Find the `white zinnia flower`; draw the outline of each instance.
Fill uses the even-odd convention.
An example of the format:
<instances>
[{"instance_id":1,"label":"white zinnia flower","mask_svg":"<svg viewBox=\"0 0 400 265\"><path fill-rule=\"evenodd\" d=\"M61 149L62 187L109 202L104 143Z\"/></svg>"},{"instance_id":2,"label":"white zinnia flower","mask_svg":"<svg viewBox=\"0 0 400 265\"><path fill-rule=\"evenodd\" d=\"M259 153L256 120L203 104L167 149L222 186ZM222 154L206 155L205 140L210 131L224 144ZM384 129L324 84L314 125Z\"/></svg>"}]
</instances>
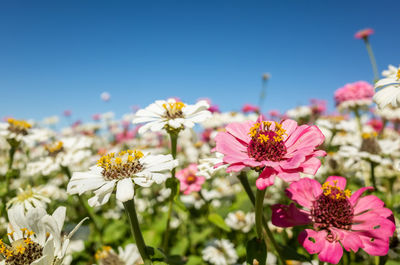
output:
<instances>
[{"instance_id":1,"label":"white zinnia flower","mask_svg":"<svg viewBox=\"0 0 400 265\"><path fill-rule=\"evenodd\" d=\"M396 107L400 106L400 68L398 68L396 73L393 73L387 77L380 80L375 84L375 89L377 89L382 88L377 92L376 92L373 98L380 108L383 108L389 104L390 104L394 107Z\"/></svg>"},{"instance_id":2,"label":"white zinnia flower","mask_svg":"<svg viewBox=\"0 0 400 265\"><path fill-rule=\"evenodd\" d=\"M17 206L18 205L22 205L25 210L28 210L32 208L46 208L47 204L50 203L50 199L46 196L44 192L42 192L41 188L37 188L33 187L32 189L29 185L24 191L22 188L18 188L17 196L13 198L7 202L7 207L12 208Z\"/></svg>"},{"instance_id":3,"label":"white zinnia flower","mask_svg":"<svg viewBox=\"0 0 400 265\"><path fill-rule=\"evenodd\" d=\"M240 210L235 212L229 213L225 220L225 223L230 227L235 230L240 230L245 233L249 232L253 226L255 222L255 214L253 213L248 213L246 214L242 211Z\"/></svg>"},{"instance_id":4,"label":"white zinnia flower","mask_svg":"<svg viewBox=\"0 0 400 265\"><path fill-rule=\"evenodd\" d=\"M19 264L42 265L58 265L62 263L69 244L70 239L73 234L77 230L84 220L80 222L68 236L63 236L61 231L65 220L66 208L62 207L57 208L52 215L48 215L43 208L31 208L25 215L23 207L19 206L13 208L8 211L8 215L10 220L8 228L8 233L9 245L1 242L0 251L5 257L1 264ZM18 259L19 263L15 263Z\"/></svg>"},{"instance_id":5,"label":"white zinnia flower","mask_svg":"<svg viewBox=\"0 0 400 265\"><path fill-rule=\"evenodd\" d=\"M201 122L211 116L211 113L208 111L209 105L205 100L198 101L195 105L188 105L175 99L171 98L166 101L164 100L158 100L151 104L147 107L138 111L133 121L134 124L139 123L147 123L139 129L140 135L150 129L152 131L161 131L164 127L168 126L173 129L192 128L196 123Z\"/></svg>"},{"instance_id":6,"label":"white zinnia flower","mask_svg":"<svg viewBox=\"0 0 400 265\"><path fill-rule=\"evenodd\" d=\"M202 256L203 260L207 261L212 264L217 265L225 265L234 264L238 261L238 256L235 250L234 246L230 241L225 239L220 239L222 240L213 240L206 248L202 250Z\"/></svg>"},{"instance_id":7,"label":"white zinnia flower","mask_svg":"<svg viewBox=\"0 0 400 265\"><path fill-rule=\"evenodd\" d=\"M98 265L119 264L130 265L143 264L141 257L136 244L128 244L124 249L121 247L118 248L118 255L110 246L103 246L102 249L96 252L95 257L98 261Z\"/></svg>"},{"instance_id":8,"label":"white zinnia flower","mask_svg":"<svg viewBox=\"0 0 400 265\"><path fill-rule=\"evenodd\" d=\"M95 196L89 199L89 205L93 207L102 205L107 203L114 189L115 185L117 186L116 195L117 200L124 202L131 200L134 196L134 184L145 187L148 187L155 182L159 184L165 181L170 175L168 172L178 165L178 161L173 159L172 155L144 155L141 151L133 150L121 151L117 156L114 152L104 156L98 161L97 166L92 166L88 172L75 172L72 177L68 185L67 190L69 194L81 194L87 191L94 190Z\"/></svg>"}]
</instances>

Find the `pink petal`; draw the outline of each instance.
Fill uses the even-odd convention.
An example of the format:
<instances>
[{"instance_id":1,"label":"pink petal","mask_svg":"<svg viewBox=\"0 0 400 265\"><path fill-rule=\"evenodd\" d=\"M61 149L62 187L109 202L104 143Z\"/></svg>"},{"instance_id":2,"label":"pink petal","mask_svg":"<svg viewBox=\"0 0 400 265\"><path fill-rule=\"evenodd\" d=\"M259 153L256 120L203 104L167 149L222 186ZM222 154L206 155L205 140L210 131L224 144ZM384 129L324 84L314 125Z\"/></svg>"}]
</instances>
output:
<instances>
[{"instance_id":1,"label":"pink petal","mask_svg":"<svg viewBox=\"0 0 400 265\"><path fill-rule=\"evenodd\" d=\"M384 207L384 202L374 195L367 195L369 196L365 196L359 199L358 200L354 207L354 214L356 215L362 213L362 212L370 210Z\"/></svg>"},{"instance_id":2,"label":"pink petal","mask_svg":"<svg viewBox=\"0 0 400 265\"><path fill-rule=\"evenodd\" d=\"M336 182L336 186L342 188L340 189L345 190L347 181L346 178L338 176L331 176L326 179L325 183L329 183L330 185L335 186L335 182Z\"/></svg>"},{"instance_id":3,"label":"pink petal","mask_svg":"<svg viewBox=\"0 0 400 265\"><path fill-rule=\"evenodd\" d=\"M323 192L320 184L318 181L308 178L304 178L297 181L295 182L290 184L289 188L287 188L285 192L289 198L304 207L311 209L313 201L315 201L318 196Z\"/></svg>"},{"instance_id":4,"label":"pink petal","mask_svg":"<svg viewBox=\"0 0 400 265\"><path fill-rule=\"evenodd\" d=\"M282 124L282 128L285 130L287 135L286 138L290 137L291 134L295 131L298 126L297 122L293 120L289 119L285 120L280 124Z\"/></svg>"},{"instance_id":5,"label":"pink petal","mask_svg":"<svg viewBox=\"0 0 400 265\"><path fill-rule=\"evenodd\" d=\"M272 210L272 216L271 220L273 225L280 227L289 227L301 225L306 225L310 223L311 221L309 214L296 208L296 207L293 202L289 206L285 205L278 204L271 206Z\"/></svg>"},{"instance_id":6,"label":"pink petal","mask_svg":"<svg viewBox=\"0 0 400 265\"><path fill-rule=\"evenodd\" d=\"M304 248L311 254L315 254L320 252L324 246L324 241L326 241L325 237L326 239L327 232L324 230L318 232L310 229L306 229L300 233L298 237L298 239L299 243L303 245Z\"/></svg>"},{"instance_id":7,"label":"pink petal","mask_svg":"<svg viewBox=\"0 0 400 265\"><path fill-rule=\"evenodd\" d=\"M254 125L254 122L252 121L245 121L247 122L237 123L230 123L230 124L226 126L226 131L235 137L242 141L246 143L249 143L251 139L249 135L250 128Z\"/></svg>"},{"instance_id":8,"label":"pink petal","mask_svg":"<svg viewBox=\"0 0 400 265\"><path fill-rule=\"evenodd\" d=\"M229 165L226 171L226 172L230 173L231 172L238 172L242 170L242 169L246 167L246 165L244 165L241 163L235 163L230 165Z\"/></svg>"},{"instance_id":9,"label":"pink petal","mask_svg":"<svg viewBox=\"0 0 400 265\"><path fill-rule=\"evenodd\" d=\"M375 188L371 187L365 187L361 188L352 194L352 195L349 200L352 205L354 206L357 202L359 198L365 191L369 190L373 190Z\"/></svg>"},{"instance_id":10,"label":"pink petal","mask_svg":"<svg viewBox=\"0 0 400 265\"><path fill-rule=\"evenodd\" d=\"M305 126L307 127L299 126L289 139L286 141L287 151L289 154L295 151L296 150L309 150L311 151L316 147L322 144L323 143L325 138L321 131L320 131L318 127L314 126ZM296 132L299 131L298 133Z\"/></svg>"},{"instance_id":11,"label":"pink petal","mask_svg":"<svg viewBox=\"0 0 400 265\"><path fill-rule=\"evenodd\" d=\"M339 242L336 241L330 242L326 240L325 239L324 246L318 256L319 259L324 262L328 262L334 264L340 263L339 262L342 257L343 253L343 249Z\"/></svg>"},{"instance_id":12,"label":"pink petal","mask_svg":"<svg viewBox=\"0 0 400 265\"><path fill-rule=\"evenodd\" d=\"M370 255L377 256L383 256L387 255L389 248L389 238L383 239L377 238L371 239L370 237L366 236L360 235L360 238L364 246L363 249L366 252Z\"/></svg>"},{"instance_id":13,"label":"pink petal","mask_svg":"<svg viewBox=\"0 0 400 265\"><path fill-rule=\"evenodd\" d=\"M228 133L224 132L219 132L215 138L216 144L216 150L221 153L227 155L232 155L240 157L248 157L247 154L247 147L239 142L235 137Z\"/></svg>"},{"instance_id":14,"label":"pink petal","mask_svg":"<svg viewBox=\"0 0 400 265\"><path fill-rule=\"evenodd\" d=\"M305 155L299 152L300 153L297 153L292 157L286 160L282 163L280 165L282 168L287 169L292 169L300 167L303 162L304 162L306 158Z\"/></svg>"},{"instance_id":15,"label":"pink petal","mask_svg":"<svg viewBox=\"0 0 400 265\"><path fill-rule=\"evenodd\" d=\"M290 183L291 182L300 180L300 175L298 171L293 172L291 171L282 171L277 174L277 176L285 181Z\"/></svg>"},{"instance_id":16,"label":"pink petal","mask_svg":"<svg viewBox=\"0 0 400 265\"><path fill-rule=\"evenodd\" d=\"M352 251L356 252L360 249L358 248L363 248L364 246L360 238L356 233L349 231L340 229L341 238L340 241L347 252L348 251L352 250Z\"/></svg>"},{"instance_id":17,"label":"pink petal","mask_svg":"<svg viewBox=\"0 0 400 265\"><path fill-rule=\"evenodd\" d=\"M311 158L307 160L301 164L302 172L306 174L308 174L315 175L319 168L320 168L321 164L321 160L315 157L311 157Z\"/></svg>"},{"instance_id":18,"label":"pink petal","mask_svg":"<svg viewBox=\"0 0 400 265\"><path fill-rule=\"evenodd\" d=\"M261 173L256 181L256 185L259 190L262 190L269 186L273 185L274 183L275 176L276 172L273 168L267 167L261 172Z\"/></svg>"}]
</instances>

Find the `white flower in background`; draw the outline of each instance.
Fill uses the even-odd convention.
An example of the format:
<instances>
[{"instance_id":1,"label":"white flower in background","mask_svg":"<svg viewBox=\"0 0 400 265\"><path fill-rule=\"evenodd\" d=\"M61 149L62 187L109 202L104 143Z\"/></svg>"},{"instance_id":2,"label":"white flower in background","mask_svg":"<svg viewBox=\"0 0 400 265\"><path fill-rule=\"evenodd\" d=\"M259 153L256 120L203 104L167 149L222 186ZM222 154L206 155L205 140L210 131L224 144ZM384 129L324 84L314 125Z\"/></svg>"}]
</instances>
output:
<instances>
[{"instance_id":1,"label":"white flower in background","mask_svg":"<svg viewBox=\"0 0 400 265\"><path fill-rule=\"evenodd\" d=\"M225 223L230 227L235 230L240 230L245 233L249 232L252 228L255 222L255 214L253 213L249 213L245 214L243 211L239 210L240 211L233 212L228 214L225 220Z\"/></svg>"},{"instance_id":2,"label":"white flower in background","mask_svg":"<svg viewBox=\"0 0 400 265\"><path fill-rule=\"evenodd\" d=\"M118 254L109 246L104 246L96 252L95 257L99 265L130 265L143 264L141 257L136 244L128 244L125 248L119 247L118 250Z\"/></svg>"},{"instance_id":3,"label":"white flower in background","mask_svg":"<svg viewBox=\"0 0 400 265\"><path fill-rule=\"evenodd\" d=\"M386 106L390 104L394 107L400 106L400 67L395 71L397 72L391 71L393 73L375 83L375 90L380 89L380 90L376 92L373 98L380 108L384 108Z\"/></svg>"},{"instance_id":4,"label":"white flower in background","mask_svg":"<svg viewBox=\"0 0 400 265\"><path fill-rule=\"evenodd\" d=\"M26 210L28 210L32 208L46 208L47 204L50 203L50 199L46 196L44 192L42 192L41 188L37 188L33 187L32 189L29 185L24 191L22 188L18 188L17 195L17 196L11 199L7 202L7 208L12 208L21 205Z\"/></svg>"},{"instance_id":5,"label":"white flower in background","mask_svg":"<svg viewBox=\"0 0 400 265\"><path fill-rule=\"evenodd\" d=\"M49 116L51 117L47 117L43 119L43 124L48 125L54 125L60 122L58 121L60 120L58 116Z\"/></svg>"},{"instance_id":6,"label":"white flower in background","mask_svg":"<svg viewBox=\"0 0 400 265\"><path fill-rule=\"evenodd\" d=\"M383 70L382 72L382 76L387 77L395 76L397 74L398 70L400 67L396 67L392 65L388 65L388 69L387 70Z\"/></svg>"},{"instance_id":7,"label":"white flower in background","mask_svg":"<svg viewBox=\"0 0 400 265\"><path fill-rule=\"evenodd\" d=\"M101 100L102 100L106 102L110 100L111 96L108 92L103 92L103 94L102 92L100 96Z\"/></svg>"},{"instance_id":8,"label":"white flower in background","mask_svg":"<svg viewBox=\"0 0 400 265\"><path fill-rule=\"evenodd\" d=\"M48 215L43 208L32 208L25 214L23 207L19 206L13 208L8 211L8 215L10 220L8 228L8 234L9 244L1 242L0 251L5 258L3 261L5 265L18 264L43 265L58 265L62 263L69 244L70 239L73 234L77 230L84 220L79 223L68 236L63 236L62 232L66 211L66 207L60 207L56 209L52 215Z\"/></svg>"},{"instance_id":9,"label":"white flower in background","mask_svg":"<svg viewBox=\"0 0 400 265\"><path fill-rule=\"evenodd\" d=\"M210 117L204 120L201 124L204 128L209 129L224 127L228 124L230 123L237 122L243 122L249 120L256 121L258 117L258 114L254 113L249 113L251 114L246 115L240 112L225 112L221 113L217 112L214 112Z\"/></svg>"},{"instance_id":10,"label":"white flower in background","mask_svg":"<svg viewBox=\"0 0 400 265\"><path fill-rule=\"evenodd\" d=\"M215 152L211 154L216 157L210 157L204 158L199 160L197 176L203 176L207 178L205 179L211 179L212 177L216 172L221 170L225 172L226 169L228 165L223 165L223 157L224 155L218 152ZM219 165L221 166L216 167L214 166Z\"/></svg>"},{"instance_id":11,"label":"white flower in background","mask_svg":"<svg viewBox=\"0 0 400 265\"><path fill-rule=\"evenodd\" d=\"M390 105L385 106L387 107L381 108L377 107L374 112L377 115L387 120L400 120L400 108L394 108Z\"/></svg>"},{"instance_id":12,"label":"white flower in background","mask_svg":"<svg viewBox=\"0 0 400 265\"><path fill-rule=\"evenodd\" d=\"M305 118L309 117L312 113L312 110L310 106L298 106L297 108L291 109L286 112L287 116L293 119L298 119Z\"/></svg>"},{"instance_id":13,"label":"white flower in background","mask_svg":"<svg viewBox=\"0 0 400 265\"><path fill-rule=\"evenodd\" d=\"M238 261L238 256L235 250L234 245L228 240L224 239L218 240L216 239L209 243L207 247L202 250L202 256L203 260L215 265L227 265L234 264Z\"/></svg>"},{"instance_id":14,"label":"white flower in background","mask_svg":"<svg viewBox=\"0 0 400 265\"><path fill-rule=\"evenodd\" d=\"M141 151L135 150L126 150L117 154L113 153L108 154L100 158L96 166L91 167L89 171L85 172L75 172L72 177L68 185L67 190L69 194L81 194L87 191L94 190L95 196L89 199L89 205L93 207L102 205L107 203L116 185L116 199L122 202L128 201L134 197L134 184L148 188L155 182L159 184L165 181L170 175L171 170L178 165L178 161L173 159L171 155L152 155L148 154L144 155Z\"/></svg>"},{"instance_id":15,"label":"white flower in background","mask_svg":"<svg viewBox=\"0 0 400 265\"><path fill-rule=\"evenodd\" d=\"M212 115L208 110L209 104L204 100L199 101L194 105L188 105L175 99L171 98L166 101L164 100L157 100L144 109L137 111L136 116L133 121L134 124L141 123L147 123L141 127L140 126L139 133L141 134L149 130L154 131L160 131L167 127L174 129L192 128L195 124L203 121Z\"/></svg>"},{"instance_id":16,"label":"white flower in background","mask_svg":"<svg viewBox=\"0 0 400 265\"><path fill-rule=\"evenodd\" d=\"M12 118L8 118L6 123L0 123L0 136L2 136L6 139L9 140L13 139L19 142L20 141L26 136L28 135L32 127L32 124L24 120L17 120Z\"/></svg>"}]
</instances>

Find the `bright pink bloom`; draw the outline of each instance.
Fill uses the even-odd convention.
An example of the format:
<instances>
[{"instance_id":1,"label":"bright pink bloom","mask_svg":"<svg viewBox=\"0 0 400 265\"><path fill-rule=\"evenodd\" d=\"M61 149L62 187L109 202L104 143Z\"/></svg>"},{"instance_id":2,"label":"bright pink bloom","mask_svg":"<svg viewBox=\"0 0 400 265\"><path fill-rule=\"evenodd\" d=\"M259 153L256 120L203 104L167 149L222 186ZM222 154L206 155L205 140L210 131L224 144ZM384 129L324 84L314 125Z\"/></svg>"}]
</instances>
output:
<instances>
[{"instance_id":1,"label":"bright pink bloom","mask_svg":"<svg viewBox=\"0 0 400 265\"><path fill-rule=\"evenodd\" d=\"M262 171L256 182L257 188L261 190L274 184L275 175L288 182L299 180L299 173L303 172L307 174L315 174L321 164L320 160L316 157L327 155L324 151L315 148L324 142L324 136L316 126L310 126L306 125L298 126L297 122L289 119L280 123L272 121L262 121L260 118L257 122L249 121L241 123L231 123L226 128L226 132L219 132L215 139L216 143L216 151L224 154L223 163L228 165L227 172L237 172L246 167L261 169Z\"/></svg>"},{"instance_id":2,"label":"bright pink bloom","mask_svg":"<svg viewBox=\"0 0 400 265\"><path fill-rule=\"evenodd\" d=\"M384 207L384 203L375 195L361 196L366 190L373 190L372 186L358 189L352 196L350 190L345 190L346 184L346 179L342 177L330 176L322 186L316 180L305 178L291 184L286 191L287 196L304 208L299 210L293 202L289 206L277 204L272 206L272 224L281 227L290 227L300 225L312 225L314 229L305 229L299 236L298 240L310 254L318 254L320 261L336 264L340 261L343 253L343 248L347 251L352 250L356 252L361 248L369 254L379 256L386 255L389 249L389 238L393 235L395 228L392 211Z\"/></svg>"},{"instance_id":3,"label":"bright pink bloom","mask_svg":"<svg viewBox=\"0 0 400 265\"><path fill-rule=\"evenodd\" d=\"M271 118L275 118L280 116L280 114L279 110L270 110L268 113Z\"/></svg>"},{"instance_id":4,"label":"bright pink bloom","mask_svg":"<svg viewBox=\"0 0 400 265\"><path fill-rule=\"evenodd\" d=\"M176 173L176 179L177 177L180 181L180 191L181 191L186 195L190 194L192 192L196 192L201 190L201 186L205 181L205 177L203 176L197 176L196 174L198 170L197 169L197 164L193 163L188 166L188 167L181 170Z\"/></svg>"},{"instance_id":5,"label":"bright pink bloom","mask_svg":"<svg viewBox=\"0 0 400 265\"><path fill-rule=\"evenodd\" d=\"M361 30L355 33L354 37L357 39L365 39L369 37L370 35L374 34L374 30L370 28L366 28L366 29Z\"/></svg>"},{"instance_id":6,"label":"bright pink bloom","mask_svg":"<svg viewBox=\"0 0 400 265\"><path fill-rule=\"evenodd\" d=\"M101 114L95 113L97 114L93 114L92 117L92 119L95 121L99 121L101 118Z\"/></svg>"},{"instance_id":7,"label":"bright pink bloom","mask_svg":"<svg viewBox=\"0 0 400 265\"><path fill-rule=\"evenodd\" d=\"M358 81L358 82L346 84L345 86L336 90L334 94L335 101L337 106L345 103L364 104L368 104L372 103L372 98L374 94L374 87L367 82L363 81Z\"/></svg>"},{"instance_id":8,"label":"bright pink bloom","mask_svg":"<svg viewBox=\"0 0 400 265\"><path fill-rule=\"evenodd\" d=\"M370 120L369 120L367 124L371 126L375 131L379 133L383 128L384 124L383 124L382 120L378 119L372 119Z\"/></svg>"},{"instance_id":9,"label":"bright pink bloom","mask_svg":"<svg viewBox=\"0 0 400 265\"><path fill-rule=\"evenodd\" d=\"M253 112L258 113L259 111L259 107L256 106L251 104L244 104L242 108L242 112L247 113Z\"/></svg>"},{"instance_id":10,"label":"bright pink bloom","mask_svg":"<svg viewBox=\"0 0 400 265\"><path fill-rule=\"evenodd\" d=\"M311 108L314 114L316 114L320 115L324 113L326 111L327 107L327 102L326 100L312 99L310 100L311 106Z\"/></svg>"}]
</instances>

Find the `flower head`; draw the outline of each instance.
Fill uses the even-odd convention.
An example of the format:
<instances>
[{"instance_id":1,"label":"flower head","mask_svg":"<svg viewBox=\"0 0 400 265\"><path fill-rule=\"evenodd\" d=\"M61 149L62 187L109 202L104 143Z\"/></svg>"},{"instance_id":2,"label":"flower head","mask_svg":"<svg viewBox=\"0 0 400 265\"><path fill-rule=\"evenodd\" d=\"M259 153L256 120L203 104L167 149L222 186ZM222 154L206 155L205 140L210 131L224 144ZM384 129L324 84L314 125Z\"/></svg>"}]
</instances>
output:
<instances>
[{"instance_id":1,"label":"flower head","mask_svg":"<svg viewBox=\"0 0 400 265\"><path fill-rule=\"evenodd\" d=\"M400 106L400 68L393 70L394 66L388 74L387 77L382 79L375 83L375 89L381 89L377 91L373 97L373 100L378 104L379 108L383 108L389 105L395 108Z\"/></svg>"},{"instance_id":2,"label":"flower head","mask_svg":"<svg viewBox=\"0 0 400 265\"><path fill-rule=\"evenodd\" d=\"M143 264L140 254L136 245L134 244L128 244L124 249L121 247L118 248L119 252L118 254L109 246L104 246L95 253L95 257L99 265L107 265L111 264L120 265L130 265Z\"/></svg>"},{"instance_id":3,"label":"flower head","mask_svg":"<svg viewBox=\"0 0 400 265\"><path fill-rule=\"evenodd\" d=\"M134 194L134 184L145 187L148 187L155 182L159 184L163 182L171 175L167 172L178 165L178 161L173 159L171 155L156 155L144 154L138 150L126 150L118 153L110 153L101 157L98 161L96 166L91 167L88 172L75 172L72 177L68 185L67 190L68 194L81 194L87 191L94 190L95 196L89 199L89 205L94 206L99 206L105 204L109 199L114 188L117 184L116 198L120 201L124 202L133 198Z\"/></svg>"},{"instance_id":4,"label":"flower head","mask_svg":"<svg viewBox=\"0 0 400 265\"><path fill-rule=\"evenodd\" d=\"M377 197L373 195L361 197L366 190L372 190L372 187L361 188L352 194L350 190L346 189L346 179L342 177L330 176L323 185L313 179L305 178L291 184L286 191L287 196L304 208L298 209L293 203L288 206L279 204L273 206L272 223L280 227L290 227L298 225L311 225L313 229L306 229L299 236L299 241L310 254L317 254L321 261L336 264L340 261L343 253L343 248L348 251L352 250L356 253L360 247L371 255L383 256L387 254L389 247L389 240L395 229L395 225L392 219L392 212L384 207L384 203Z\"/></svg>"},{"instance_id":5,"label":"flower head","mask_svg":"<svg viewBox=\"0 0 400 265\"><path fill-rule=\"evenodd\" d=\"M355 33L354 37L357 39L365 39L369 37L370 35L374 34L374 30L370 28L365 28L367 29L363 29Z\"/></svg>"},{"instance_id":6,"label":"flower head","mask_svg":"<svg viewBox=\"0 0 400 265\"><path fill-rule=\"evenodd\" d=\"M234 264L238 261L238 256L235 250L234 246L229 240L223 239L219 240L215 239L209 243L207 247L202 250L202 252L203 260L207 261L211 264L218 265L223 265Z\"/></svg>"},{"instance_id":7,"label":"flower head","mask_svg":"<svg viewBox=\"0 0 400 265\"><path fill-rule=\"evenodd\" d=\"M197 173L198 169L197 168L197 164L193 163L188 166L188 167L181 170L176 173L176 178L178 178L180 182L180 190L186 195L190 194L192 192L196 192L201 190L201 186L205 181L205 177L203 176L198 176Z\"/></svg>"},{"instance_id":8,"label":"flower head","mask_svg":"<svg viewBox=\"0 0 400 265\"><path fill-rule=\"evenodd\" d=\"M336 104L339 108L343 109L361 106L359 107L366 106L372 104L372 99L374 92L373 86L368 83L364 81L358 81L358 82L346 84L345 86L336 90L334 96Z\"/></svg>"},{"instance_id":9,"label":"flower head","mask_svg":"<svg viewBox=\"0 0 400 265\"><path fill-rule=\"evenodd\" d=\"M179 130L186 128L192 128L196 123L204 121L204 120L212 115L208 110L209 104L204 100L200 100L194 105L188 105L176 99L171 98L167 100L158 100L147 107L138 111L133 121L134 124L139 123L148 122L139 129L139 133L143 133L150 129L153 131L160 131L164 129L168 131Z\"/></svg>"},{"instance_id":10,"label":"flower head","mask_svg":"<svg viewBox=\"0 0 400 265\"><path fill-rule=\"evenodd\" d=\"M223 164L228 164L227 172L237 172L246 167L252 168L262 172L256 182L258 189L264 189L274 183L275 175L286 181L294 181L299 179L299 173L315 174L321 163L317 156L324 156L326 152L315 148L323 143L324 137L320 130L315 126L310 126L306 125L298 126L296 122L292 120L286 120L281 123L270 121L263 121L259 120L255 122L250 121L241 123L232 123L227 126L225 132L219 132L215 139L216 141L216 146L215 150L224 154Z\"/></svg>"}]
</instances>

